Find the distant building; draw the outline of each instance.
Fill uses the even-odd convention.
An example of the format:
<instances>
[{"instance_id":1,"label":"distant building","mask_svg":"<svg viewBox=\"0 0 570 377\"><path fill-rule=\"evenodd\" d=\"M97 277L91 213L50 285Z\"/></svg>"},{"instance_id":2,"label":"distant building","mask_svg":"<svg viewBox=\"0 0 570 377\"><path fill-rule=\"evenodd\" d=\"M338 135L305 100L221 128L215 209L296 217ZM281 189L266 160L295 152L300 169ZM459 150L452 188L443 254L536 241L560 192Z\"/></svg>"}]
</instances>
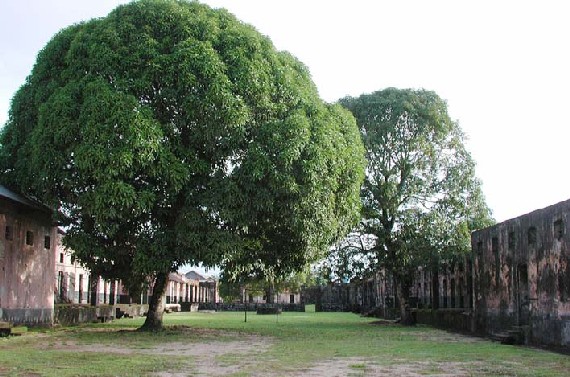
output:
<instances>
[{"instance_id":1,"label":"distant building","mask_svg":"<svg viewBox=\"0 0 570 377\"><path fill-rule=\"evenodd\" d=\"M301 296L302 297L300 292L292 291L288 289L281 291L273 293L273 297L269 300L266 293L264 295L248 293L246 289L242 290L244 296L246 295L244 302L258 304L272 303L277 304L302 304Z\"/></svg>"},{"instance_id":2,"label":"distant building","mask_svg":"<svg viewBox=\"0 0 570 377\"><path fill-rule=\"evenodd\" d=\"M418 268L410 293L409 307L419 322L447 328L490 336L502 341L523 342L527 344L570 347L570 200L568 200L471 233L472 250L470 254L454 261L443 262L434 270ZM393 318L399 316L399 309L390 274L384 270L379 270L375 277L346 284L337 284L314 288L308 293L315 302L317 310L352 310Z\"/></svg>"},{"instance_id":3,"label":"distant building","mask_svg":"<svg viewBox=\"0 0 570 377\"><path fill-rule=\"evenodd\" d=\"M54 296L53 283L55 279L55 268L54 251L57 247L57 228L53 223L50 209L40 204L11 191L4 186L0 185L0 319L14 324L37 325L52 325L54 314Z\"/></svg>"},{"instance_id":4,"label":"distant building","mask_svg":"<svg viewBox=\"0 0 570 377\"><path fill-rule=\"evenodd\" d=\"M216 303L220 302L219 290L218 281L211 277L205 277L194 271L190 271L185 274L185 278L195 283L191 284L190 288L189 297L189 301L193 303Z\"/></svg>"},{"instance_id":5,"label":"distant building","mask_svg":"<svg viewBox=\"0 0 570 377\"><path fill-rule=\"evenodd\" d=\"M97 276L92 276L89 270L77 262L73 250L67 249L63 246L62 242L65 235L64 230L58 229L57 246L54 251L55 269L55 279L54 283L55 303L84 304L90 304L94 305L105 304L115 304L121 301L128 301L123 293L122 285L120 280L105 280Z\"/></svg>"}]
</instances>

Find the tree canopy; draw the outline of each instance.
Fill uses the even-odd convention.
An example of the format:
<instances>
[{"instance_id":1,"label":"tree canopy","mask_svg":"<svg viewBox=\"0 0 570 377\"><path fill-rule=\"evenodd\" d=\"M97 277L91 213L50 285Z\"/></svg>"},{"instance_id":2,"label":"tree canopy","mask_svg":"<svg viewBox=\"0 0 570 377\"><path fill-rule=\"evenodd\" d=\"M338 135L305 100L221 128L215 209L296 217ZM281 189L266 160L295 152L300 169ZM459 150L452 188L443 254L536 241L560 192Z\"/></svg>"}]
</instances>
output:
<instances>
[{"instance_id":1,"label":"tree canopy","mask_svg":"<svg viewBox=\"0 0 570 377\"><path fill-rule=\"evenodd\" d=\"M449 117L446 103L435 93L430 91L391 88L354 98L344 98L339 102L352 112L356 119L364 142L368 164L361 196L363 205L363 218L360 230L367 238L367 242L350 243L343 245L341 257L357 249L370 258L364 263L372 269L383 268L393 274L401 304L403 318L409 285L417 269L466 252L470 249L470 230L491 224L490 210L485 203L479 180L475 177L475 165L463 142L464 136L458 124Z\"/></svg>"},{"instance_id":2,"label":"tree canopy","mask_svg":"<svg viewBox=\"0 0 570 377\"><path fill-rule=\"evenodd\" d=\"M38 56L32 72L12 100L9 118L0 137L0 176L3 183L35 196L56 209L68 230L64 242L93 273L124 280L134 289L149 276L156 278L151 307L145 326L152 328L161 326L160 298L168 273L183 264L224 265L237 274L252 271L286 274L317 258L337 238L344 235L356 223L360 206L359 193L364 164L362 143L353 116L339 105L323 104L305 66L290 54L276 50L269 39L224 10L215 10L193 1L143 0L117 7L109 16L70 26L55 35Z\"/></svg>"}]
</instances>

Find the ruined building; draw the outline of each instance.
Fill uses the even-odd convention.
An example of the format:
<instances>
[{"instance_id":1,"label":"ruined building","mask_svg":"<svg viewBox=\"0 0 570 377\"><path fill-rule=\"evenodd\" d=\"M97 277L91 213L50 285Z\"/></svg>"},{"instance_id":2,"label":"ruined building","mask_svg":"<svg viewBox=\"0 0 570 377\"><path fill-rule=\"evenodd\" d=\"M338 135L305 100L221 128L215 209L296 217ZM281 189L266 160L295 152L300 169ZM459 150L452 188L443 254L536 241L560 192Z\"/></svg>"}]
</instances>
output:
<instances>
[{"instance_id":1,"label":"ruined building","mask_svg":"<svg viewBox=\"0 0 570 377\"><path fill-rule=\"evenodd\" d=\"M442 261L436 270L418 268L414 284L410 290L410 308L418 322L482 335L499 336L516 334L516 340L529 344L570 347L570 237L568 223L570 219L570 200L568 200L495 225L472 233L472 253L454 261ZM390 276L386 271L378 271L373 278L316 288L315 292L310 293L319 310L350 310L373 314L388 318L394 318L399 315L397 301Z\"/></svg>"},{"instance_id":2,"label":"ruined building","mask_svg":"<svg viewBox=\"0 0 570 377\"><path fill-rule=\"evenodd\" d=\"M478 331L486 333L495 333L517 327L523 330L527 343L564 346L570 346L570 281L568 220L570 220L570 200L568 200L501 223L472 233L472 245L474 264L474 287L475 326Z\"/></svg>"},{"instance_id":3,"label":"ruined building","mask_svg":"<svg viewBox=\"0 0 570 377\"><path fill-rule=\"evenodd\" d=\"M0 321L7 321L15 324L38 325L49 325L53 324L54 302L53 282L55 278L55 270L53 254L56 247L57 229L51 219L51 211L42 205L11 191L0 184Z\"/></svg>"}]
</instances>

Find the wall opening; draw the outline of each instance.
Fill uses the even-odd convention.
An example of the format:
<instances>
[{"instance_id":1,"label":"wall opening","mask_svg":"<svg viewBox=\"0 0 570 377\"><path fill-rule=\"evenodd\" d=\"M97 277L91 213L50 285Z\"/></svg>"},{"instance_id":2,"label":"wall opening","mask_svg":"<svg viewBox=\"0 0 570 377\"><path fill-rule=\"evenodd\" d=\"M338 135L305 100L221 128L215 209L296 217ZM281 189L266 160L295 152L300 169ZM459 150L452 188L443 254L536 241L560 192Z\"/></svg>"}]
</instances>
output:
<instances>
[{"instance_id":1,"label":"wall opening","mask_svg":"<svg viewBox=\"0 0 570 377\"><path fill-rule=\"evenodd\" d=\"M530 311L529 291L528 270L528 266L525 264L519 264L518 267L518 277L517 281L518 285L517 296L518 306L518 319L519 325L527 325L529 321Z\"/></svg>"},{"instance_id":2,"label":"wall opening","mask_svg":"<svg viewBox=\"0 0 570 377\"><path fill-rule=\"evenodd\" d=\"M529 228L527 233L528 237L528 245L531 246L536 246L537 240L537 231L536 227L533 226Z\"/></svg>"},{"instance_id":3,"label":"wall opening","mask_svg":"<svg viewBox=\"0 0 570 377\"><path fill-rule=\"evenodd\" d=\"M499 241L497 237L493 237L492 240L492 251L494 259L495 273L495 286L497 289L500 287L501 275L500 277L501 267L500 262L499 245Z\"/></svg>"},{"instance_id":4,"label":"wall opening","mask_svg":"<svg viewBox=\"0 0 570 377\"><path fill-rule=\"evenodd\" d=\"M8 225L6 225L5 228L5 239L8 240L13 240L13 230L12 226Z\"/></svg>"},{"instance_id":5,"label":"wall opening","mask_svg":"<svg viewBox=\"0 0 570 377\"><path fill-rule=\"evenodd\" d=\"M562 219L557 219L559 220L554 221L553 226L554 234L554 238L559 241L561 241L563 237L564 233L564 223Z\"/></svg>"},{"instance_id":6,"label":"wall opening","mask_svg":"<svg viewBox=\"0 0 570 377\"><path fill-rule=\"evenodd\" d=\"M508 233L508 250L510 251L514 251L516 242L515 233L515 232L512 231Z\"/></svg>"},{"instance_id":7,"label":"wall opening","mask_svg":"<svg viewBox=\"0 0 570 377\"><path fill-rule=\"evenodd\" d=\"M26 240L26 245L31 246L35 245L34 244L34 235L32 231L27 231L26 233L25 242Z\"/></svg>"},{"instance_id":8,"label":"wall opening","mask_svg":"<svg viewBox=\"0 0 570 377\"><path fill-rule=\"evenodd\" d=\"M447 285L447 281L445 278L443 281L443 308L447 308L448 306L448 295L447 290L448 292Z\"/></svg>"}]
</instances>

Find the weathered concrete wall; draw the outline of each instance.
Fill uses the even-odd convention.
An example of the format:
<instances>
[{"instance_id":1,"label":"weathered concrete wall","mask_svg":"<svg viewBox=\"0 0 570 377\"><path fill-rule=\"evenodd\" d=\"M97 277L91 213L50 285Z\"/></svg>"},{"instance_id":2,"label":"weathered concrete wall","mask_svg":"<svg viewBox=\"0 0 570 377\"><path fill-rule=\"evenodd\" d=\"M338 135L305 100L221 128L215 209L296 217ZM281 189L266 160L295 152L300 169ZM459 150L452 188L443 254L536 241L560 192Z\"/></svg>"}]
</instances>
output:
<instances>
[{"instance_id":1,"label":"weathered concrete wall","mask_svg":"<svg viewBox=\"0 0 570 377\"><path fill-rule=\"evenodd\" d=\"M565 201L473 233L472 238L472 247L474 255L474 278L476 325L478 330L488 333L503 331L515 326L521 326L527 329L527 342L535 344L566 346L570 345L570 265L568 222L570 218L570 201Z\"/></svg>"},{"instance_id":2,"label":"weathered concrete wall","mask_svg":"<svg viewBox=\"0 0 570 377\"><path fill-rule=\"evenodd\" d=\"M16 324L37 325L51 325L53 321L54 298L53 285L55 273L53 251L56 247L56 228L52 226L49 213L29 208L25 206L0 197L0 308L2 308L2 319Z\"/></svg>"},{"instance_id":3,"label":"weathered concrete wall","mask_svg":"<svg viewBox=\"0 0 570 377\"><path fill-rule=\"evenodd\" d=\"M473 314L470 309L417 309L412 312L417 323L424 324L440 328L448 329L461 332L472 332Z\"/></svg>"}]
</instances>

